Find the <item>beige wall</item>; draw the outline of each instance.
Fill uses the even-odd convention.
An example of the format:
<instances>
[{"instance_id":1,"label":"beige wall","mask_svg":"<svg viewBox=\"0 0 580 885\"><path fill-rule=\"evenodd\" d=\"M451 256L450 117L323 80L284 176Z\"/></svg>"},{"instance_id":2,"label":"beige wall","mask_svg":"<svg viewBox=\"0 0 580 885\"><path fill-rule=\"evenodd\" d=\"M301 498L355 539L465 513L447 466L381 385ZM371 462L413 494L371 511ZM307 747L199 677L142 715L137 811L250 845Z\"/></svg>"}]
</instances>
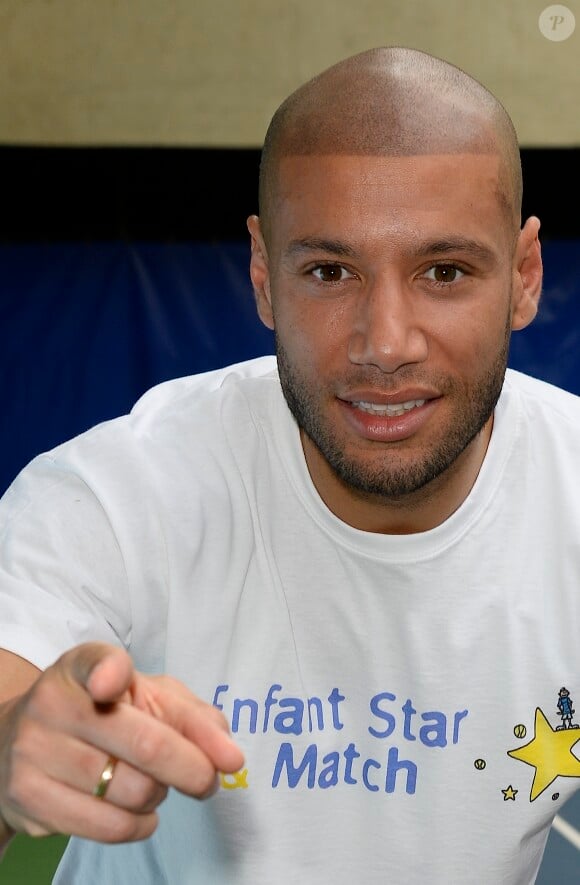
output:
<instances>
[{"instance_id":1,"label":"beige wall","mask_svg":"<svg viewBox=\"0 0 580 885\"><path fill-rule=\"evenodd\" d=\"M544 0L405 0L285 0L23 0L0 0L0 143L260 146L269 117L283 98L301 82L346 55L380 44L405 44L440 55L472 73L501 99L513 117L523 145L580 145L580 0L567 0L579 23L576 32L565 42L551 42L538 29L538 15L549 4Z\"/></svg>"}]
</instances>

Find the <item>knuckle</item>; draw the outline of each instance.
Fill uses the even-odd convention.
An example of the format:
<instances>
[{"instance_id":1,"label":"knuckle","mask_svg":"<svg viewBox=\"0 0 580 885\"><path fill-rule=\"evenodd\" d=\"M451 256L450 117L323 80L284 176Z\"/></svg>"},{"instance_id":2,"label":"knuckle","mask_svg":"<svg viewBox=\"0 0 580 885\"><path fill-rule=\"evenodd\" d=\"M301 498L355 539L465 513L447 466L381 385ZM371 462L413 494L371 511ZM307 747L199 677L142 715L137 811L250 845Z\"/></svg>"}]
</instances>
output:
<instances>
[{"instance_id":1,"label":"knuckle","mask_svg":"<svg viewBox=\"0 0 580 885\"><path fill-rule=\"evenodd\" d=\"M167 689L173 691L177 690L181 691L183 687L179 681L173 677L166 674L161 675L152 677L155 684L164 689Z\"/></svg>"},{"instance_id":2,"label":"knuckle","mask_svg":"<svg viewBox=\"0 0 580 885\"><path fill-rule=\"evenodd\" d=\"M10 747L9 746L11 767L13 771L29 757L31 750L35 747L36 743L34 737L36 730L34 723L29 719L24 716L21 716L17 726L14 730Z\"/></svg>"},{"instance_id":3,"label":"knuckle","mask_svg":"<svg viewBox=\"0 0 580 885\"><path fill-rule=\"evenodd\" d=\"M196 695L180 680L168 674L162 674L151 677L152 682L157 688L175 695L189 701L200 704L205 703Z\"/></svg>"},{"instance_id":4,"label":"knuckle","mask_svg":"<svg viewBox=\"0 0 580 885\"><path fill-rule=\"evenodd\" d=\"M37 681L31 689L29 693L25 707L31 717L38 719L43 719L54 713L61 703L61 698L62 692L57 682L53 677L49 670L45 672Z\"/></svg>"},{"instance_id":5,"label":"knuckle","mask_svg":"<svg viewBox=\"0 0 580 885\"><path fill-rule=\"evenodd\" d=\"M135 729L132 739L132 747L133 753L137 766L148 769L156 763L160 758L164 758L166 753L166 741L163 735L151 728L149 723L145 722L139 727Z\"/></svg>"},{"instance_id":6,"label":"knuckle","mask_svg":"<svg viewBox=\"0 0 580 885\"><path fill-rule=\"evenodd\" d=\"M19 784L21 780L25 782L27 777L34 771L38 771L42 766L43 757L46 757L47 749L51 741L51 730L38 721L23 714L14 729L9 746L5 750L4 758L5 772L4 778L10 783Z\"/></svg>"},{"instance_id":7,"label":"knuckle","mask_svg":"<svg viewBox=\"0 0 580 885\"><path fill-rule=\"evenodd\" d=\"M135 814L129 811L117 809L117 814L111 816L103 826L99 835L99 841L114 843L132 842L146 838L152 834L156 828L158 821L157 813Z\"/></svg>"},{"instance_id":8,"label":"knuckle","mask_svg":"<svg viewBox=\"0 0 580 885\"><path fill-rule=\"evenodd\" d=\"M142 811L155 808L162 802L167 793L167 788L160 785L151 778L142 777L134 778L127 784L125 792L125 800L127 805L130 809Z\"/></svg>"},{"instance_id":9,"label":"knuckle","mask_svg":"<svg viewBox=\"0 0 580 885\"><path fill-rule=\"evenodd\" d=\"M119 813L109 816L107 820L102 823L101 837L102 841L109 843L114 843L131 842L138 838L139 828L139 822L137 816L129 812L118 811Z\"/></svg>"},{"instance_id":10,"label":"knuckle","mask_svg":"<svg viewBox=\"0 0 580 885\"><path fill-rule=\"evenodd\" d=\"M38 794L35 783L30 771L20 765L19 770L14 771L6 786L4 791L7 804L22 811L30 812L34 810Z\"/></svg>"}]
</instances>

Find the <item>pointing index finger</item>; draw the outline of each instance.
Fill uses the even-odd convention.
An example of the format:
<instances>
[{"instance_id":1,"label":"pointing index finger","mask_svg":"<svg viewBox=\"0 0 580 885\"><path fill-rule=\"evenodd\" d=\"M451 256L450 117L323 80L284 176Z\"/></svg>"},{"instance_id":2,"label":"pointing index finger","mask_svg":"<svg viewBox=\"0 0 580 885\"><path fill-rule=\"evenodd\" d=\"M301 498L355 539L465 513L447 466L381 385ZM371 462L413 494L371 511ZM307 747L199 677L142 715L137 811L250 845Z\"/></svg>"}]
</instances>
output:
<instances>
[{"instance_id":1,"label":"pointing index finger","mask_svg":"<svg viewBox=\"0 0 580 885\"><path fill-rule=\"evenodd\" d=\"M190 693L183 685L165 677L159 679L147 680L146 684L138 683L135 700L136 706L147 708L154 717L168 724L196 746L215 764L216 768L225 772L236 772L243 764L244 759L241 751L230 735L228 723L221 712Z\"/></svg>"},{"instance_id":2,"label":"pointing index finger","mask_svg":"<svg viewBox=\"0 0 580 885\"><path fill-rule=\"evenodd\" d=\"M234 772L243 765L243 755L232 739L216 721L204 704L192 705L177 699L172 702L172 721L163 721L131 705L122 703L109 710L99 723L101 733L96 739L106 751L152 777L161 784L174 787L187 794L202 797L212 789L217 771Z\"/></svg>"}]
</instances>

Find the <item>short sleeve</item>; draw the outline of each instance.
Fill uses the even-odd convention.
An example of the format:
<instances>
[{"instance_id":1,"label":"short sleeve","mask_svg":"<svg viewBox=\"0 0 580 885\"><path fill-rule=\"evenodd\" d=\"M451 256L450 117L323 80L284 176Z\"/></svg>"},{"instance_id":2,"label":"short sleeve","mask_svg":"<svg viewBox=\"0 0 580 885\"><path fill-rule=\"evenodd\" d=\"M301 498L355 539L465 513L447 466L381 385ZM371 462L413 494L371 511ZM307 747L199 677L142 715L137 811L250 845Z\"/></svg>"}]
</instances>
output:
<instances>
[{"instance_id":1,"label":"short sleeve","mask_svg":"<svg viewBox=\"0 0 580 885\"><path fill-rule=\"evenodd\" d=\"M130 599L127 587L127 577L122 554L106 511L94 490L70 468L44 454L30 463L16 479L0 503L0 646L17 654L43 669L69 648L81 642L99 640L128 647L131 630Z\"/></svg>"}]
</instances>

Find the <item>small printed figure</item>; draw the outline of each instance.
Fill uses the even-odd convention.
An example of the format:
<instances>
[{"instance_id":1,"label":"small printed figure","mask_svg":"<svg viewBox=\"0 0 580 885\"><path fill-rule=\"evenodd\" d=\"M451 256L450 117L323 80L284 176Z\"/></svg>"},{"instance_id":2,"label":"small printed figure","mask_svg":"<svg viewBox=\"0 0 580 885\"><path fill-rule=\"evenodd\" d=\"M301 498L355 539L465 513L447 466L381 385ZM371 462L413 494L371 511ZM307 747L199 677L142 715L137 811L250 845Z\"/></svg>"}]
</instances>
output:
<instances>
[{"instance_id":1,"label":"small printed figure","mask_svg":"<svg viewBox=\"0 0 580 885\"><path fill-rule=\"evenodd\" d=\"M580 725L576 724L572 724L572 717L575 711L572 707L572 701L570 697L569 692L565 687L562 687L559 692L559 699L557 705L559 714L562 719L562 724L556 727L556 731L570 729L576 729L580 728Z\"/></svg>"}]
</instances>

